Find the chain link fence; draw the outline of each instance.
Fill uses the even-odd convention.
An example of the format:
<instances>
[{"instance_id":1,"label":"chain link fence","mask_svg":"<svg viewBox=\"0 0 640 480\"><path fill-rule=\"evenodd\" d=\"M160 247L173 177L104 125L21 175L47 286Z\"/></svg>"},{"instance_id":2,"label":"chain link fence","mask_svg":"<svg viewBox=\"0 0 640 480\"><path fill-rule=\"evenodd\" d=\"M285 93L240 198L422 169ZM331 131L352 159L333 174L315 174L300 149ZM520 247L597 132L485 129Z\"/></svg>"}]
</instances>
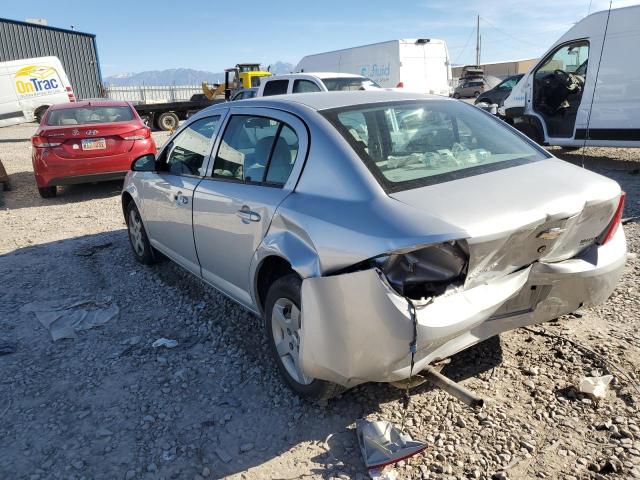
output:
<instances>
[{"instance_id":1,"label":"chain link fence","mask_svg":"<svg viewBox=\"0 0 640 480\"><path fill-rule=\"evenodd\" d=\"M106 85L104 89L106 97L113 100L119 100L146 103L161 103L188 100L195 94L201 94L202 90L200 86L183 85L155 86L149 86L145 85L139 86L118 86Z\"/></svg>"}]
</instances>

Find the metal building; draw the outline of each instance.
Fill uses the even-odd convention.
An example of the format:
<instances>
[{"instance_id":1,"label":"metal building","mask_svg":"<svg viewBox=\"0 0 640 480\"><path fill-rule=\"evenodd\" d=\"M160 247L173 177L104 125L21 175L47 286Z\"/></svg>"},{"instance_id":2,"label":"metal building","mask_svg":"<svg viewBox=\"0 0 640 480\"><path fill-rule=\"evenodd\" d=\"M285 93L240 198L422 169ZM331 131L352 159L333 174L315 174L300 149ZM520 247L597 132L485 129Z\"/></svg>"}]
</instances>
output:
<instances>
[{"instance_id":1,"label":"metal building","mask_svg":"<svg viewBox=\"0 0 640 480\"><path fill-rule=\"evenodd\" d=\"M102 92L102 80L98 57L95 35L76 31L57 28L43 25L0 18L0 62L47 56L55 56L59 58L66 72L77 98L83 98L100 97Z\"/></svg>"},{"instance_id":2,"label":"metal building","mask_svg":"<svg viewBox=\"0 0 640 480\"><path fill-rule=\"evenodd\" d=\"M490 76L494 76L500 78L505 78L511 75L522 74L526 73L537 63L538 59L525 59L521 60L517 60L489 63L484 63L479 66L483 69L485 75ZM459 78L462 73L463 66L452 66L452 75L455 79Z\"/></svg>"}]
</instances>

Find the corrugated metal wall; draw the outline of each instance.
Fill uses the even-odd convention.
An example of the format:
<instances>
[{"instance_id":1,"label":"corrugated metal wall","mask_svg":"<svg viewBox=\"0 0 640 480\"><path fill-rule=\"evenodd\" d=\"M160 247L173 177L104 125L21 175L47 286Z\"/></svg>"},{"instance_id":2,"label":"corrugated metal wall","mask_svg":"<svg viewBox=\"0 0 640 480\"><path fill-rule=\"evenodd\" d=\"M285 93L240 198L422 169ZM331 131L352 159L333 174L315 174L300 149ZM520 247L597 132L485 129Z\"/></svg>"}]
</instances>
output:
<instances>
[{"instance_id":1,"label":"corrugated metal wall","mask_svg":"<svg viewBox=\"0 0 640 480\"><path fill-rule=\"evenodd\" d=\"M46 56L55 56L60 59L68 76L77 98L101 97L101 77L94 35L21 22L0 18L0 62Z\"/></svg>"}]
</instances>

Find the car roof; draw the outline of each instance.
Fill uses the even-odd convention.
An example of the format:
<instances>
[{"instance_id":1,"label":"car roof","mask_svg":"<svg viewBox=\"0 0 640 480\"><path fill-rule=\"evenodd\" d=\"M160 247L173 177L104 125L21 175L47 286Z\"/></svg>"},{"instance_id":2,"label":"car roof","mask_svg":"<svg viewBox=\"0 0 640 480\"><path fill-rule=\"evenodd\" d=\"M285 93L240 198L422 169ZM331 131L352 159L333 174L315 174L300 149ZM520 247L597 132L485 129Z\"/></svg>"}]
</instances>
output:
<instances>
[{"instance_id":1,"label":"car roof","mask_svg":"<svg viewBox=\"0 0 640 480\"><path fill-rule=\"evenodd\" d=\"M242 100L233 104L238 106L245 105L271 107L284 104L301 104L316 110L322 110L347 106L375 103L400 101L415 100L433 100L456 101L447 97L435 95L431 95L383 90L385 89L375 89L377 90L300 93L295 94L279 95L255 98L250 100Z\"/></svg>"},{"instance_id":2,"label":"car roof","mask_svg":"<svg viewBox=\"0 0 640 480\"><path fill-rule=\"evenodd\" d=\"M70 102L58 104L51 106L49 110L65 109L72 108L79 108L91 106L103 107L116 106L130 106L128 102L124 101L117 100L99 99L88 99L84 100L80 100L75 102Z\"/></svg>"},{"instance_id":3,"label":"car roof","mask_svg":"<svg viewBox=\"0 0 640 480\"><path fill-rule=\"evenodd\" d=\"M367 78L360 75L347 73L329 72L308 72L304 72L292 73L287 74L275 75L266 79L266 80L279 79L285 79L296 77L302 77L307 76L316 77L321 79L338 78Z\"/></svg>"}]
</instances>

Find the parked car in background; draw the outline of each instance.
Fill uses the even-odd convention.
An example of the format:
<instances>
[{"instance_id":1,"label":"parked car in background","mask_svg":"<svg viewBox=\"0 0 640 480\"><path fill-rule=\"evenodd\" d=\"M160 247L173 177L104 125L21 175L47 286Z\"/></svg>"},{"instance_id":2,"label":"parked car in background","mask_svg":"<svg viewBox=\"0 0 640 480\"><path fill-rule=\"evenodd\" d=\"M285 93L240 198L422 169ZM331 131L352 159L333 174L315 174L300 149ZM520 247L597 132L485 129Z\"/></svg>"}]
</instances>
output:
<instances>
[{"instance_id":1,"label":"parked car in background","mask_svg":"<svg viewBox=\"0 0 640 480\"><path fill-rule=\"evenodd\" d=\"M4 126L35 121L40 122L48 106L75 101L75 96L71 85L59 59L53 57L41 57L12 61L0 62L0 126Z\"/></svg>"},{"instance_id":2,"label":"parked car in background","mask_svg":"<svg viewBox=\"0 0 640 480\"><path fill-rule=\"evenodd\" d=\"M258 87L254 87L252 88L248 88L242 89L237 92L232 96L231 101L233 101L253 98L257 95L258 91Z\"/></svg>"},{"instance_id":3,"label":"parked car in background","mask_svg":"<svg viewBox=\"0 0 640 480\"><path fill-rule=\"evenodd\" d=\"M344 91L365 90L375 88L380 88L377 84L370 79L362 76L342 73L316 72L311 73L287 74L263 78L256 97L259 97L295 93L304 93L334 91Z\"/></svg>"},{"instance_id":4,"label":"parked car in background","mask_svg":"<svg viewBox=\"0 0 640 480\"><path fill-rule=\"evenodd\" d=\"M57 105L50 107L45 114L32 140L32 158L35 178L40 195L45 198L56 196L57 185L64 185L96 182L124 178L135 158L156 152L156 146L149 129L142 121L133 107L128 102L101 100L92 100Z\"/></svg>"},{"instance_id":5,"label":"parked car in background","mask_svg":"<svg viewBox=\"0 0 640 480\"><path fill-rule=\"evenodd\" d=\"M191 118L169 139L158 156L146 155L135 161L124 183L122 203L133 253L141 263L153 263L158 251L262 317L271 352L285 381L300 395L321 399L363 382L391 382L409 378L412 360L410 345L415 344L415 374L431 363L507 330L552 319L584 306L602 302L612 293L626 265L626 241L620 223L624 197L617 182L556 158L500 120L475 107L449 98L378 90L299 94L226 103L210 107Z\"/></svg>"},{"instance_id":6,"label":"parked car in background","mask_svg":"<svg viewBox=\"0 0 640 480\"><path fill-rule=\"evenodd\" d=\"M509 76L493 88L479 95L475 101L475 105L483 104L490 105L496 104L500 107L504 102L504 101L509 95L514 86L518 83L519 80L523 78L524 74Z\"/></svg>"},{"instance_id":7,"label":"parked car in background","mask_svg":"<svg viewBox=\"0 0 640 480\"><path fill-rule=\"evenodd\" d=\"M325 71L355 74L369 78L384 88L402 88L409 92L449 96L452 92L450 85L452 77L450 62L447 46L444 40L429 38L393 40L306 56L296 66L295 71L302 73Z\"/></svg>"},{"instance_id":8,"label":"parked car in background","mask_svg":"<svg viewBox=\"0 0 640 480\"><path fill-rule=\"evenodd\" d=\"M483 78L478 78L463 80L454 90L453 97L457 99L460 98L478 97L485 92L491 89L501 81L494 77L485 77Z\"/></svg>"},{"instance_id":9,"label":"parked car in background","mask_svg":"<svg viewBox=\"0 0 640 480\"><path fill-rule=\"evenodd\" d=\"M538 143L573 148L585 146L640 147L640 65L637 61L629 62L629 54L640 51L640 5L595 12L574 25L554 43L541 59L514 88L499 113L522 132Z\"/></svg>"}]
</instances>

